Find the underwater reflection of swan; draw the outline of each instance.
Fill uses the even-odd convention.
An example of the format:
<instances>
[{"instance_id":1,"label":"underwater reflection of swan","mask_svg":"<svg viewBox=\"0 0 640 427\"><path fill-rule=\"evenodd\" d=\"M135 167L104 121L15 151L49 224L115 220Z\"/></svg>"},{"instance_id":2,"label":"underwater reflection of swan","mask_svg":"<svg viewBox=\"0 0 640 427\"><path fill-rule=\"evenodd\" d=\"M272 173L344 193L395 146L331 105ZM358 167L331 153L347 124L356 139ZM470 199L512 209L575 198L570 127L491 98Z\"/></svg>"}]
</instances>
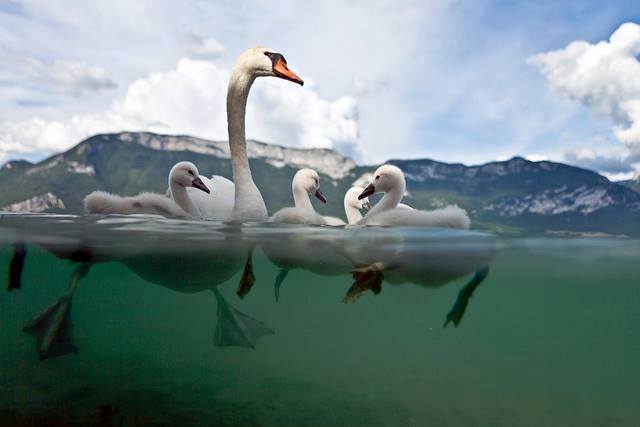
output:
<instances>
[{"instance_id":1,"label":"underwater reflection of swan","mask_svg":"<svg viewBox=\"0 0 640 427\"><path fill-rule=\"evenodd\" d=\"M278 267L279 271L274 282L274 289L276 301L280 299L280 289L289 272L296 269L301 269L319 274L332 276L349 274L355 265L343 248L343 244L349 242L343 238L348 231L339 228L298 225L284 225L271 228L267 238L262 239L260 246L269 260Z\"/></svg>"},{"instance_id":2,"label":"underwater reflection of swan","mask_svg":"<svg viewBox=\"0 0 640 427\"><path fill-rule=\"evenodd\" d=\"M100 222L79 220L71 232L67 229L66 233L75 237L64 240L46 239L34 242L59 258L74 261L79 263L71 275L69 287L63 296L28 322L23 330L36 337L38 356L43 359L78 351L73 340L71 316L71 304L73 295L81 279L87 275L92 264L119 261L144 280L179 292L190 293L211 290L218 304L214 341L217 346L237 346L253 348L260 337L274 332L269 327L232 307L218 290L217 286L227 281L243 267L246 253L246 246L233 228L208 230L206 239L182 239L184 233L172 233L170 241L165 233L149 233L150 224L157 226L151 218L110 218L101 225L109 224L107 230L100 226ZM16 246L9 273L10 286L19 287L19 280L24 259L24 243ZM187 226L186 222L161 220L165 228L177 231L181 224Z\"/></svg>"},{"instance_id":3,"label":"underwater reflection of swan","mask_svg":"<svg viewBox=\"0 0 640 427\"><path fill-rule=\"evenodd\" d=\"M497 252L498 248L490 235L463 230L441 229L397 229L379 229L377 233L367 233L367 229L358 230L358 237L354 240L359 244L351 248L351 255L360 266L352 271L354 282L344 298L344 302L355 302L366 290L370 290L375 294L380 293L383 280L393 285L400 285L410 283L427 288L437 288L472 273L473 277L463 286L452 308L448 313L443 326L452 323L457 327L462 319L470 299L476 289L488 275L490 262Z\"/></svg>"},{"instance_id":4,"label":"underwater reflection of swan","mask_svg":"<svg viewBox=\"0 0 640 427\"><path fill-rule=\"evenodd\" d=\"M270 260L280 268L275 284L276 296L287 272L291 269L302 269L321 275L353 275L354 282L344 297L343 302L354 302L370 289L375 295L381 292L383 280L393 286L410 283L426 288L437 288L472 273L472 277L459 293L458 298L446 317L445 324L452 323L457 327L462 319L473 292L488 275L489 263L497 251L496 246L487 234L458 230L438 229L384 228L360 227L342 230L314 227L303 229L283 229L281 233L263 244L262 247Z\"/></svg>"},{"instance_id":5,"label":"underwater reflection of swan","mask_svg":"<svg viewBox=\"0 0 640 427\"><path fill-rule=\"evenodd\" d=\"M183 293L193 293L208 290L212 291L218 303L217 315L218 321L215 331L214 341L217 346L237 346L254 348L258 338L274 332L265 324L241 312L229 304L216 287L227 281L245 267L244 258L247 252L247 246L243 241L238 227L235 232L218 240L189 241L186 251L175 251L143 253L125 258L121 262L141 278L149 282Z\"/></svg>"}]
</instances>

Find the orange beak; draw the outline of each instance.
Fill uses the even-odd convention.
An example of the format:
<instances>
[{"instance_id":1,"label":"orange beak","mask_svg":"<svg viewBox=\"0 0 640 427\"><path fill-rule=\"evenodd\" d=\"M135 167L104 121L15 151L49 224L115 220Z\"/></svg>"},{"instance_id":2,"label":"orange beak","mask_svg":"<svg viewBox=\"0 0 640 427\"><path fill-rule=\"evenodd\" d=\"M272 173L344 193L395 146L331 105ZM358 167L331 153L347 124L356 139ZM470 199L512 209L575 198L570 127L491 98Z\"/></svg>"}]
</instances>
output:
<instances>
[{"instance_id":1,"label":"orange beak","mask_svg":"<svg viewBox=\"0 0 640 427\"><path fill-rule=\"evenodd\" d=\"M304 84L304 81L293 72L288 67L285 61L280 57L273 66L273 70L276 76L293 82L302 85Z\"/></svg>"}]
</instances>

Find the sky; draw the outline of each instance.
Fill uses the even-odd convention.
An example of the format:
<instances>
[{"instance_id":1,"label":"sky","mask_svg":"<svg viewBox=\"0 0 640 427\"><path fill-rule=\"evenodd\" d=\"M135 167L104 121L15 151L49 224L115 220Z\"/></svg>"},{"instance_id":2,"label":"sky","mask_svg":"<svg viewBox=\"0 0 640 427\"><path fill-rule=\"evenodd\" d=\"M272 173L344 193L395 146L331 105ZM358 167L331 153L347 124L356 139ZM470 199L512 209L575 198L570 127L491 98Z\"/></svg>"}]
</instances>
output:
<instances>
[{"instance_id":1,"label":"sky","mask_svg":"<svg viewBox=\"0 0 640 427\"><path fill-rule=\"evenodd\" d=\"M247 137L287 146L333 148L365 165L401 158L427 158L470 165L519 156L534 160L557 160L598 171L613 180L627 179L640 172L640 2L634 1L430 1L213 1L117 0L88 2L79 0L0 0L0 163L21 158L36 161L63 150L98 132L145 131L227 140L225 102L228 75L237 56L247 48L262 45L284 54L290 67L305 80L304 88L279 79L261 78L255 82L247 107Z\"/></svg>"}]
</instances>

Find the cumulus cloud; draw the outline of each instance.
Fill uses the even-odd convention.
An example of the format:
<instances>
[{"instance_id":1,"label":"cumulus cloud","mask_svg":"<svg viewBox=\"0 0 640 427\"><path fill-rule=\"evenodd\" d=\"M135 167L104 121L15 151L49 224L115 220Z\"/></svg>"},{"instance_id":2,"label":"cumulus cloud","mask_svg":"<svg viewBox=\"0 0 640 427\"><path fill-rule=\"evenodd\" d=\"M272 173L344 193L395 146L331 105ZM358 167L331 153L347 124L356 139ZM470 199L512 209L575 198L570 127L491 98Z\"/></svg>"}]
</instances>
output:
<instances>
[{"instance_id":1,"label":"cumulus cloud","mask_svg":"<svg viewBox=\"0 0 640 427\"><path fill-rule=\"evenodd\" d=\"M184 42L187 53L190 57L197 58L217 58L225 52L225 47L216 39L212 37L205 37L195 34L190 34Z\"/></svg>"},{"instance_id":2,"label":"cumulus cloud","mask_svg":"<svg viewBox=\"0 0 640 427\"><path fill-rule=\"evenodd\" d=\"M573 164L600 172L611 180L617 180L628 179L637 175L640 170L640 155L620 150L615 150L603 153L588 147L567 150L564 155L564 161Z\"/></svg>"},{"instance_id":3,"label":"cumulus cloud","mask_svg":"<svg viewBox=\"0 0 640 427\"><path fill-rule=\"evenodd\" d=\"M25 73L33 79L45 84L49 85L61 91L77 95L87 92L93 92L117 87L116 83L110 78L107 71L102 67L91 65L81 61L72 61L58 60L51 63L45 63L39 60L32 58L28 58L24 63L22 68Z\"/></svg>"},{"instance_id":4,"label":"cumulus cloud","mask_svg":"<svg viewBox=\"0 0 640 427\"><path fill-rule=\"evenodd\" d=\"M549 160L549 157L546 155L533 153L525 156L526 159L533 162L545 161Z\"/></svg>"},{"instance_id":5,"label":"cumulus cloud","mask_svg":"<svg viewBox=\"0 0 640 427\"><path fill-rule=\"evenodd\" d=\"M19 121L6 121L0 124L0 153L54 152L66 149L88 136L103 132L147 130L175 134L187 134L216 139L227 139L226 114L226 94L229 70L215 62L182 58L173 70L153 73L132 83L128 88L125 95L104 112L93 114L79 114L62 121L35 118ZM355 99L346 96L330 101L322 98L308 85L301 87L282 80L263 78L256 81L247 106L247 137L291 146L335 148L352 155L358 155L358 108Z\"/></svg>"},{"instance_id":6,"label":"cumulus cloud","mask_svg":"<svg viewBox=\"0 0 640 427\"><path fill-rule=\"evenodd\" d=\"M567 153L568 160L587 162L594 166L607 167L610 172L628 171L640 152L640 74L640 62L638 58L640 51L640 25L633 23L625 23L614 32L608 41L602 41L594 44L584 41L574 41L563 49L538 54L528 59L530 63L537 67L553 86L573 100L577 100L598 116L610 118L613 122L613 135L628 148L626 155L613 157L597 155L595 152Z\"/></svg>"}]
</instances>

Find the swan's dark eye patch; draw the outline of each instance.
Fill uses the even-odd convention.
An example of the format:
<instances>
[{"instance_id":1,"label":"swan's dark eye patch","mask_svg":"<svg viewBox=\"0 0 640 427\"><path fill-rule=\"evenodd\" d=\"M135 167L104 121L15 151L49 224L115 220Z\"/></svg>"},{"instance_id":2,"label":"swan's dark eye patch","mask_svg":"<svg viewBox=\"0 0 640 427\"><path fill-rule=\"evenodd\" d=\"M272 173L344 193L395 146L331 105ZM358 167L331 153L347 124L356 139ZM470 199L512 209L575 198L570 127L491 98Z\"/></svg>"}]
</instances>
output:
<instances>
[{"instance_id":1,"label":"swan's dark eye patch","mask_svg":"<svg viewBox=\"0 0 640 427\"><path fill-rule=\"evenodd\" d=\"M380 175L377 175L375 178L377 181L380 177Z\"/></svg>"},{"instance_id":2,"label":"swan's dark eye patch","mask_svg":"<svg viewBox=\"0 0 640 427\"><path fill-rule=\"evenodd\" d=\"M194 175L194 172L190 170L188 170L188 174L192 176Z\"/></svg>"},{"instance_id":3,"label":"swan's dark eye patch","mask_svg":"<svg viewBox=\"0 0 640 427\"><path fill-rule=\"evenodd\" d=\"M286 66L287 62L283 55L278 53L268 52L264 52L265 55L270 58L271 62L272 62L272 66L275 66L278 62L281 59Z\"/></svg>"}]
</instances>

